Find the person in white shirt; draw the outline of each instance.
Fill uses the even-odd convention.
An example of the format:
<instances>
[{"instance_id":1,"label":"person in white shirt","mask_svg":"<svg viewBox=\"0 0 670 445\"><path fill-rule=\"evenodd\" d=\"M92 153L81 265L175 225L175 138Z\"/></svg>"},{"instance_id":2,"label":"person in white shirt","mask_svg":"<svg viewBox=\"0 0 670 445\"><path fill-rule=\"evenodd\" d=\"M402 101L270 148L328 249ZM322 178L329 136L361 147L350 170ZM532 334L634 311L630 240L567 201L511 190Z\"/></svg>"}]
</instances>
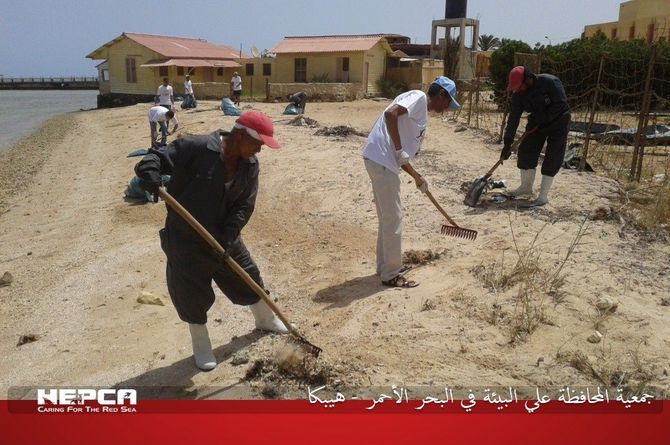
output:
<instances>
[{"instance_id":1,"label":"person in white shirt","mask_svg":"<svg viewBox=\"0 0 670 445\"><path fill-rule=\"evenodd\" d=\"M158 87L157 92L157 104L170 110L174 104L173 89L169 84L169 80L167 77L163 79L163 84Z\"/></svg>"},{"instance_id":2,"label":"person in white shirt","mask_svg":"<svg viewBox=\"0 0 670 445\"><path fill-rule=\"evenodd\" d=\"M175 115L174 111L168 109L162 106L153 106L148 113L148 118L150 126L151 136L151 147L158 147L159 145L166 145L167 136L170 135L169 128L169 121L172 120L174 125L173 128L173 132L177 130L179 124ZM158 134L156 129L160 125L161 135L161 140L160 144L157 141Z\"/></svg>"},{"instance_id":3,"label":"person in white shirt","mask_svg":"<svg viewBox=\"0 0 670 445\"><path fill-rule=\"evenodd\" d=\"M232 99L235 105L239 107L240 103L240 99L242 91L242 79L236 71L231 79L232 95Z\"/></svg>"},{"instance_id":4,"label":"person in white shirt","mask_svg":"<svg viewBox=\"0 0 670 445\"><path fill-rule=\"evenodd\" d=\"M192 83L190 79L190 75L185 75L184 87L185 97L182 106L183 109L188 108L196 108L196 101L194 95Z\"/></svg>"},{"instance_id":5,"label":"person in white shirt","mask_svg":"<svg viewBox=\"0 0 670 445\"><path fill-rule=\"evenodd\" d=\"M436 78L430 86L427 94L419 90L413 90L400 95L387 107L374 124L362 149L365 166L371 180L378 219L377 257L376 270L384 285L395 287L416 287L417 283L406 279L403 274L401 241L402 233L402 209L400 197L400 171L403 170L413 177L418 189L425 193L428 189L428 182L409 164L419 151L424 137L427 124L428 111L440 113L447 109L457 109L461 107L455 99L456 91L455 83L447 77L441 76Z\"/></svg>"}]
</instances>

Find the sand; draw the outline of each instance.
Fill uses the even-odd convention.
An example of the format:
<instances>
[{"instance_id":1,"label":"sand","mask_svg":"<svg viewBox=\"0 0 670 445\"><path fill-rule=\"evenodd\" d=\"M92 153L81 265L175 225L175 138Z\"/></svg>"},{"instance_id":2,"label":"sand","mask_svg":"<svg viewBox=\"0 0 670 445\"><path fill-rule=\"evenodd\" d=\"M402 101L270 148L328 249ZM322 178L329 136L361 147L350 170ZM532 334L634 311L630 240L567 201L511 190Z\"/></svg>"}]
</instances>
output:
<instances>
[{"instance_id":1,"label":"sand","mask_svg":"<svg viewBox=\"0 0 670 445\"><path fill-rule=\"evenodd\" d=\"M281 104L251 104L272 117L283 150L264 150L259 157L261 164L260 191L255 213L242 234L279 306L305 336L324 351L317 364L319 375L344 388L475 386L551 387L616 383L666 396L670 387L670 308L661 304L670 291L669 244L645 236L617 218L588 219L582 240L562 267L557 290L542 282L559 269L587 214L617 205L617 184L608 178L565 170L557 177L548 207L527 211L518 210L514 203L490 204L474 209L463 206L461 184L487 171L496 161L499 148L474 131L454 132L458 125L438 116L431 117L422 152L414 165L429 181L434 195L460 225L480 231L475 242L440 235L442 218L406 175L402 177L402 198L405 212L403 248L435 252L438 257L416 265L408 275L421 286L406 290L383 288L374 273L377 222L370 184L358 151L365 138L354 134L344 137L315 135L316 128L289 125ZM73 113L50 123L0 157L0 273L10 272L14 278L10 286L0 287L0 392L23 386L153 387L157 396L191 398L307 397L306 378L246 376L253 363L266 363L285 347L285 338L255 332L249 310L232 305L217 289L217 300L210 312L210 332L220 366L206 374L193 367L187 328L170 305L164 277L165 261L156 236L165 216L164 204L135 205L122 198L137 159L125 155L148 145L147 103L130 107ZM348 103L316 103L308 105L308 116L327 128L346 125L365 133L388 102L367 100ZM223 116L216 102L200 101L198 109L179 113L183 134L197 134L231 126L235 118ZM510 273L518 258L537 236L531 262L544 272L534 275L529 299L520 298L519 274ZM518 173L512 160L497 170L495 177L516 185ZM614 314L597 310L595 302L606 294L619 304ZM142 291L160 296L166 306L138 304ZM586 341L597 330L604 336L599 344ZM36 340L17 347L20 336L34 335ZM246 354L248 364L231 363L240 352ZM490 285L503 283L501 269L513 285L504 288Z\"/></svg>"}]
</instances>

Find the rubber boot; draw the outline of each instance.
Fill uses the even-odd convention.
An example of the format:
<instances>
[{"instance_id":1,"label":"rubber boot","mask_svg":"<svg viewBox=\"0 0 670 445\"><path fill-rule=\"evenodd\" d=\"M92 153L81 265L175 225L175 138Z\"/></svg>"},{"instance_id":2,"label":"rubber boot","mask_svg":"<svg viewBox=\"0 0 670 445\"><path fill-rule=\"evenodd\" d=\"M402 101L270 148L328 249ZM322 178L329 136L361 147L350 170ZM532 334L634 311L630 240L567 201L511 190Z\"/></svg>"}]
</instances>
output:
<instances>
[{"instance_id":1,"label":"rubber boot","mask_svg":"<svg viewBox=\"0 0 670 445\"><path fill-rule=\"evenodd\" d=\"M209 336L206 324L189 324L189 328L192 340L192 344L195 362L198 368L204 371L209 371L215 368L217 364L213 353Z\"/></svg>"},{"instance_id":2,"label":"rubber boot","mask_svg":"<svg viewBox=\"0 0 670 445\"><path fill-rule=\"evenodd\" d=\"M540 193L536 199L530 203L530 206L536 207L544 205L548 203L548 194L553 183L554 177L543 175L542 177Z\"/></svg>"},{"instance_id":3,"label":"rubber boot","mask_svg":"<svg viewBox=\"0 0 670 445\"><path fill-rule=\"evenodd\" d=\"M275 314L265 302L263 299L254 304L249 306L255 319L255 325L257 329L274 332L282 334L288 333L288 330L284 324Z\"/></svg>"},{"instance_id":4,"label":"rubber boot","mask_svg":"<svg viewBox=\"0 0 670 445\"><path fill-rule=\"evenodd\" d=\"M533 192L533 186L536 173L536 169L520 169L521 185L516 189L507 193L510 196L514 196L531 195Z\"/></svg>"}]
</instances>

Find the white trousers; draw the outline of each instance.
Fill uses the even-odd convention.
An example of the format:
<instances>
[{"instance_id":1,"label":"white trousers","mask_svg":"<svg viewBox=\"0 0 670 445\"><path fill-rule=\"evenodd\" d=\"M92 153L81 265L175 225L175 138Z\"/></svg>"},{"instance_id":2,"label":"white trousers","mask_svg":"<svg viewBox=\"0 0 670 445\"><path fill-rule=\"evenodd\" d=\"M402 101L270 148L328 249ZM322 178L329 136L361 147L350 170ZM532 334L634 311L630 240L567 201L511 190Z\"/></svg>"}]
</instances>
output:
<instances>
[{"instance_id":1,"label":"white trousers","mask_svg":"<svg viewBox=\"0 0 670 445\"><path fill-rule=\"evenodd\" d=\"M364 163L371 180L378 219L377 256L377 267L376 271L383 281L387 281L396 276L402 267L402 251L401 246L403 213L400 198L400 180L399 175L372 161L365 159Z\"/></svg>"}]
</instances>

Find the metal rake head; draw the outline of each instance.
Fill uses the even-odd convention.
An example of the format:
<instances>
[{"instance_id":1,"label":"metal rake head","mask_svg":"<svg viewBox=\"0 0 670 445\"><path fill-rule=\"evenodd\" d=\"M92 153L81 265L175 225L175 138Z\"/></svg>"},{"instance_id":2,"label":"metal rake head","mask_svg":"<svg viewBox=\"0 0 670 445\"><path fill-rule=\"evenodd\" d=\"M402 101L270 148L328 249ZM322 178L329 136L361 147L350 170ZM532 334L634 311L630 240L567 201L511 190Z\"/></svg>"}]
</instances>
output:
<instances>
[{"instance_id":1,"label":"metal rake head","mask_svg":"<svg viewBox=\"0 0 670 445\"><path fill-rule=\"evenodd\" d=\"M322 351L322 349L311 343L301 336L292 333L291 340L301 347L304 350L312 355L317 358Z\"/></svg>"},{"instance_id":2,"label":"metal rake head","mask_svg":"<svg viewBox=\"0 0 670 445\"><path fill-rule=\"evenodd\" d=\"M461 238L469 240L475 240L477 236L478 232L474 230L444 224L441 228L441 233L445 235L450 236Z\"/></svg>"}]
</instances>

